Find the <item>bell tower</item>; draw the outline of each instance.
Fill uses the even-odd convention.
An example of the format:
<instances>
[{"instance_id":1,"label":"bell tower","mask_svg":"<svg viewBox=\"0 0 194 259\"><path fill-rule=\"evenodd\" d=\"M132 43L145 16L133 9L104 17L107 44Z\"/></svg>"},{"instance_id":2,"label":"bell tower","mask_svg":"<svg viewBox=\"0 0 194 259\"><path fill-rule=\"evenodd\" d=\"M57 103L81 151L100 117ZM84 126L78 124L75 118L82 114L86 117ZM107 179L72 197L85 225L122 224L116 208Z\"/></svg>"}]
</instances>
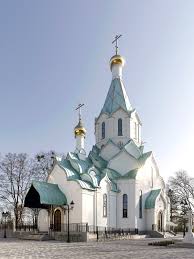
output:
<instances>
[{"instance_id":1,"label":"bell tower","mask_svg":"<svg viewBox=\"0 0 194 259\"><path fill-rule=\"evenodd\" d=\"M112 56L109 63L112 74L112 79L111 84L102 109L99 115L95 120L95 127L96 145L100 148L106 144L110 140L120 148L124 145L130 140L133 139L137 146L141 146L141 122L135 109L133 109L130 103L122 78L122 72L125 64L125 60L122 56L118 54L118 40L122 35L116 35L115 40L111 43L115 43L115 55Z\"/></svg>"}]
</instances>

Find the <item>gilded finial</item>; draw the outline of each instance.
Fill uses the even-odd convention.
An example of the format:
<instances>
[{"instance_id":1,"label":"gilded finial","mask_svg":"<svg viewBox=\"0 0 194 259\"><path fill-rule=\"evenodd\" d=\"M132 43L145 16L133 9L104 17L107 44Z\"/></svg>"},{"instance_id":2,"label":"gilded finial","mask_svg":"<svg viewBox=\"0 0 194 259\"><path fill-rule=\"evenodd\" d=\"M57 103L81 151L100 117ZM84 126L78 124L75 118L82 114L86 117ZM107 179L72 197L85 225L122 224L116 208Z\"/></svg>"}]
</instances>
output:
<instances>
[{"instance_id":1,"label":"gilded finial","mask_svg":"<svg viewBox=\"0 0 194 259\"><path fill-rule=\"evenodd\" d=\"M112 72L112 66L115 64L119 64L123 66L124 66L125 62L124 58L120 55L118 53L118 39L123 35L119 34L121 35L116 35L114 41L113 40L112 44L115 43L115 54L110 60L110 68Z\"/></svg>"},{"instance_id":2,"label":"gilded finial","mask_svg":"<svg viewBox=\"0 0 194 259\"><path fill-rule=\"evenodd\" d=\"M86 130L83 125L81 118L81 107L85 106L83 105L85 104L79 104L75 110L79 110L79 121L77 125L74 129L75 138L77 136L84 136L84 138L86 134Z\"/></svg>"}]
</instances>

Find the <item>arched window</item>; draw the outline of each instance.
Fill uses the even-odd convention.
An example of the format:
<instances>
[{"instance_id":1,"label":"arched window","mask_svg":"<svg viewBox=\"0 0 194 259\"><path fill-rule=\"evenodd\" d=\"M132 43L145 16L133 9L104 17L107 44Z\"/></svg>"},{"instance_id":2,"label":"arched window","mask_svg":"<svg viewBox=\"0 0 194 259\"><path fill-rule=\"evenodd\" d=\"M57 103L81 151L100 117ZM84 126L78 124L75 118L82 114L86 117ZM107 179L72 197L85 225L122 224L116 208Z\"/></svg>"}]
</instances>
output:
<instances>
[{"instance_id":1,"label":"arched window","mask_svg":"<svg viewBox=\"0 0 194 259\"><path fill-rule=\"evenodd\" d=\"M127 194L123 194L123 218L127 218L128 216L128 198Z\"/></svg>"},{"instance_id":2,"label":"arched window","mask_svg":"<svg viewBox=\"0 0 194 259\"><path fill-rule=\"evenodd\" d=\"M142 218L143 217L142 210L142 191L140 191L139 202L139 218Z\"/></svg>"},{"instance_id":3,"label":"arched window","mask_svg":"<svg viewBox=\"0 0 194 259\"><path fill-rule=\"evenodd\" d=\"M102 139L106 138L105 137L105 122L103 122L102 125Z\"/></svg>"},{"instance_id":4,"label":"arched window","mask_svg":"<svg viewBox=\"0 0 194 259\"><path fill-rule=\"evenodd\" d=\"M123 135L122 132L122 119L120 119L122 118L118 119L118 136L122 136Z\"/></svg>"},{"instance_id":5,"label":"arched window","mask_svg":"<svg viewBox=\"0 0 194 259\"><path fill-rule=\"evenodd\" d=\"M103 194L103 217L107 217L107 194Z\"/></svg>"}]
</instances>

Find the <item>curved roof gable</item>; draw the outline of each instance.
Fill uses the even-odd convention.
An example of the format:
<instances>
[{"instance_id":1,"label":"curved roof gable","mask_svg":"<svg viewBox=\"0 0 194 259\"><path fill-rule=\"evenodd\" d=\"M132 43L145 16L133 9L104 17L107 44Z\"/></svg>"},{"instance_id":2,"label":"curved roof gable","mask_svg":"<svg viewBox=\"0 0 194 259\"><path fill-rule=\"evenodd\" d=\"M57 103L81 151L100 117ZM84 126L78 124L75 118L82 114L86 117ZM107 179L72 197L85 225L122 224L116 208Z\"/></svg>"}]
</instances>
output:
<instances>
[{"instance_id":1,"label":"curved roof gable","mask_svg":"<svg viewBox=\"0 0 194 259\"><path fill-rule=\"evenodd\" d=\"M151 209L155 208L155 203L157 198L161 191L161 189L155 189L157 190L152 190L146 199L145 204L145 209Z\"/></svg>"},{"instance_id":2,"label":"curved roof gable","mask_svg":"<svg viewBox=\"0 0 194 259\"><path fill-rule=\"evenodd\" d=\"M46 182L33 181L32 184L32 185L38 193L40 197L40 204L49 205L63 205L67 204L67 200L65 195L59 188L57 184L46 183Z\"/></svg>"}]
</instances>

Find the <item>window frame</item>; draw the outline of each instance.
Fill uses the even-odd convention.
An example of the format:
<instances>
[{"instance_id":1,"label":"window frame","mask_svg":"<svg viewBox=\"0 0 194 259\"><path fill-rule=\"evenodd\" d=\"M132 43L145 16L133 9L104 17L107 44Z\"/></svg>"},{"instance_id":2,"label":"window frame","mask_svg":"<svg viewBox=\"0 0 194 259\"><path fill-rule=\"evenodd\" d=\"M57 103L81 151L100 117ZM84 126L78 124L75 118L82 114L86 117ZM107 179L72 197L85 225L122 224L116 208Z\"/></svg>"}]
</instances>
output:
<instances>
[{"instance_id":1,"label":"window frame","mask_svg":"<svg viewBox=\"0 0 194 259\"><path fill-rule=\"evenodd\" d=\"M107 217L107 195L105 192L103 195L103 217Z\"/></svg>"},{"instance_id":2,"label":"window frame","mask_svg":"<svg viewBox=\"0 0 194 259\"><path fill-rule=\"evenodd\" d=\"M102 122L101 129L101 135L102 139L105 139L105 128L106 130L105 122Z\"/></svg>"},{"instance_id":3,"label":"window frame","mask_svg":"<svg viewBox=\"0 0 194 259\"><path fill-rule=\"evenodd\" d=\"M140 190L139 201L139 218L142 219L143 217L143 207L142 204L143 206L142 195L142 190Z\"/></svg>"},{"instance_id":4,"label":"window frame","mask_svg":"<svg viewBox=\"0 0 194 259\"><path fill-rule=\"evenodd\" d=\"M128 195L127 194L123 194L122 199L122 214L123 218L128 218Z\"/></svg>"},{"instance_id":5,"label":"window frame","mask_svg":"<svg viewBox=\"0 0 194 259\"><path fill-rule=\"evenodd\" d=\"M123 136L123 122L121 118L119 118L118 121L118 136Z\"/></svg>"}]
</instances>

